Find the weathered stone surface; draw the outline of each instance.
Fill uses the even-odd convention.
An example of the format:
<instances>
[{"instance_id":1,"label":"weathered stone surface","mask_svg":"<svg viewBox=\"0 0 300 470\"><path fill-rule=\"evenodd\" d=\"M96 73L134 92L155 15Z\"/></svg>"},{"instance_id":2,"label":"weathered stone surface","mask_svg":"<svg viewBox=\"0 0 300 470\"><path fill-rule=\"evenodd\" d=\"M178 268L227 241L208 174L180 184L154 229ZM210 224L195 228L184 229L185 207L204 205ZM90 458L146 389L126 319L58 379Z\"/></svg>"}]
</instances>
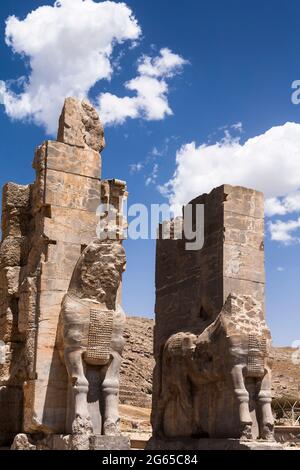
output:
<instances>
[{"instance_id":1,"label":"weathered stone surface","mask_svg":"<svg viewBox=\"0 0 300 470\"><path fill-rule=\"evenodd\" d=\"M296 446L300 449L300 426L290 426L287 425L283 426L276 426L275 429L275 435L276 441L282 444L287 444L291 446Z\"/></svg>"},{"instance_id":2,"label":"weathered stone surface","mask_svg":"<svg viewBox=\"0 0 300 470\"><path fill-rule=\"evenodd\" d=\"M136 406L136 407L151 408L152 388L152 375L154 366L153 349L153 331L154 323L151 319L135 317L127 317L124 336L126 341L123 354L123 358L120 375L120 402L124 404Z\"/></svg>"},{"instance_id":3,"label":"weathered stone surface","mask_svg":"<svg viewBox=\"0 0 300 470\"><path fill-rule=\"evenodd\" d=\"M27 435L22 433L23 434L18 434L15 438L11 447L11 450L21 450L26 451L33 450L37 450L37 449L36 445L32 444L29 440L28 436Z\"/></svg>"},{"instance_id":4,"label":"weathered stone surface","mask_svg":"<svg viewBox=\"0 0 300 470\"><path fill-rule=\"evenodd\" d=\"M130 450L130 441L128 437L119 435L120 436L111 436L93 435L85 434L80 441L78 437L78 434L74 436L70 435L65 435L53 434L42 438L38 436L21 433L14 437L15 438L11 447L11 450L24 451L57 450L61 451L72 450Z\"/></svg>"},{"instance_id":5,"label":"weathered stone surface","mask_svg":"<svg viewBox=\"0 0 300 470\"><path fill-rule=\"evenodd\" d=\"M101 177L101 157L98 152L89 148L80 148L54 141L47 141L47 165L49 169L88 177L97 179Z\"/></svg>"},{"instance_id":6,"label":"weathered stone surface","mask_svg":"<svg viewBox=\"0 0 300 470\"><path fill-rule=\"evenodd\" d=\"M57 141L67 144L80 147L89 147L101 153L105 145L104 136L104 131L98 115L88 101L84 100L81 103L77 100L71 97L66 99L60 119Z\"/></svg>"},{"instance_id":7,"label":"weathered stone surface","mask_svg":"<svg viewBox=\"0 0 300 470\"><path fill-rule=\"evenodd\" d=\"M91 164L89 159L85 175L83 161L80 165L81 174L76 173L77 168L73 164L73 169L67 166L69 172L65 172L62 168L63 161L69 162L74 151L70 153L69 146L60 144L55 148L55 144L45 143L37 152L34 162L37 178L32 190L33 206L32 211L35 221L34 230L31 236L31 248L21 284L19 308L20 312L20 327L23 332L26 327L26 312L31 318L24 349L26 357L31 359L27 367L28 377L24 384L24 430L29 433L40 432L65 432L66 415L67 376L55 348L57 327L61 302L67 289L75 265L84 247L95 237L97 222L96 208L101 203L101 182L91 175ZM100 174L100 160L93 157L94 170L93 174ZM93 188L94 205L89 204L89 193L84 191L89 186ZM29 278L33 279L30 290L23 285ZM78 189L83 191L83 197L77 196ZM48 153L53 156L48 160ZM57 152L54 157L54 147ZM51 162L51 168L47 165ZM38 297L38 303L34 302Z\"/></svg>"},{"instance_id":8,"label":"weathered stone surface","mask_svg":"<svg viewBox=\"0 0 300 470\"><path fill-rule=\"evenodd\" d=\"M74 436L73 447L79 450L86 446L87 429L88 423L91 435L94 432L107 435L113 435L118 434L119 416L118 412L119 372L121 361L121 356L124 345L123 333L125 321L125 316L120 303L120 291L122 275L126 264L124 249L119 241L106 241L95 239L83 252L76 265L70 283L68 291L63 300L58 331L57 346L69 376L69 388L71 393L68 405L68 412L69 422L66 426Z\"/></svg>"},{"instance_id":9,"label":"weathered stone surface","mask_svg":"<svg viewBox=\"0 0 300 470\"><path fill-rule=\"evenodd\" d=\"M68 377L65 365L61 360L57 346L58 324L62 301L68 289L74 269L83 252L97 236L100 218L97 210L101 203L102 184L107 187L109 200L116 203L126 194L126 185L115 180L101 183L101 158L98 153L104 148L104 135L102 125L97 114L90 104L69 98L66 102L61 116L58 135L59 142L46 141L36 150L33 165L37 176L33 185L23 186L10 183L4 186L2 202L2 242L0 246L0 340L4 342L4 360L0 365L0 436L3 443L9 442L15 434L23 432L33 436L42 433L48 435L65 433L71 418L67 416L69 391ZM109 277L104 262L103 269L102 289L109 291L113 279ZM83 279L89 293L93 291L92 279L86 271ZM96 262L88 267L96 277L99 273ZM26 446L25 437L20 436L20 446ZM114 259L112 253L106 253L110 262ZM118 304L121 300L121 295L117 287ZM39 449L39 444L29 440L29 445L36 445Z\"/></svg>"},{"instance_id":10,"label":"weathered stone surface","mask_svg":"<svg viewBox=\"0 0 300 470\"><path fill-rule=\"evenodd\" d=\"M84 210L95 213L99 205L99 198L100 184L99 180L91 178L83 178L82 175L76 175L71 173L59 172L55 170L47 169L47 184L45 194L45 203L53 206L71 209Z\"/></svg>"},{"instance_id":11,"label":"weathered stone surface","mask_svg":"<svg viewBox=\"0 0 300 470\"><path fill-rule=\"evenodd\" d=\"M48 450L72 450L72 441L70 435L61 435L53 434L42 438L38 436L21 433L14 437L15 438L11 447L11 450L25 451Z\"/></svg>"},{"instance_id":12,"label":"weathered stone surface","mask_svg":"<svg viewBox=\"0 0 300 470\"><path fill-rule=\"evenodd\" d=\"M270 351L271 337L265 321L264 292L264 223L263 194L249 189L224 185L190 202L194 207L198 204L204 205L204 244L202 249L195 251L186 250L186 239L158 239L156 266L156 321L154 337L154 349L156 364L154 377L152 422L155 436L180 437L240 438L273 440L274 422L271 409Z\"/></svg>"},{"instance_id":13,"label":"weathered stone surface","mask_svg":"<svg viewBox=\"0 0 300 470\"><path fill-rule=\"evenodd\" d=\"M68 243L71 244L75 244L78 246L86 246L90 240L97 236L96 229L99 223L99 219L94 211L91 212L86 210L74 209L70 212L67 207L59 207L55 206L51 208L51 218L45 218L44 223L44 233L51 241Z\"/></svg>"},{"instance_id":14,"label":"weathered stone surface","mask_svg":"<svg viewBox=\"0 0 300 470\"><path fill-rule=\"evenodd\" d=\"M257 451L259 450L263 451L284 450L281 444L275 442L253 441L244 441L237 439L185 439L163 440L151 438L147 446L147 450L171 450L186 451L199 450L197 451L206 450L253 450Z\"/></svg>"},{"instance_id":15,"label":"weathered stone surface","mask_svg":"<svg viewBox=\"0 0 300 470\"><path fill-rule=\"evenodd\" d=\"M145 412L151 407L152 389L152 372L154 367L153 348L153 332L155 324L153 319L147 318L131 317L127 317L125 333L126 342L123 354L123 358L121 370L120 401L122 404L134 406L138 413L140 408L145 408ZM294 433L300 440L300 428L292 425L298 417L300 398L300 384L299 365L294 361L297 356L297 349L286 347L272 347L271 354L273 358L272 371L272 407L276 425L275 430L276 434L282 434L287 425L287 436ZM296 404L296 410L293 414L292 405ZM283 414L282 407L286 408Z\"/></svg>"},{"instance_id":16,"label":"weathered stone surface","mask_svg":"<svg viewBox=\"0 0 300 470\"><path fill-rule=\"evenodd\" d=\"M93 436L91 439L91 450L130 450L130 441L128 437L124 436Z\"/></svg>"},{"instance_id":17,"label":"weathered stone surface","mask_svg":"<svg viewBox=\"0 0 300 470\"><path fill-rule=\"evenodd\" d=\"M27 235L30 216L29 212L30 202L30 185L25 186L12 183L8 183L3 187L2 204L2 234L3 240L10 235L13 237L21 237Z\"/></svg>"}]
</instances>

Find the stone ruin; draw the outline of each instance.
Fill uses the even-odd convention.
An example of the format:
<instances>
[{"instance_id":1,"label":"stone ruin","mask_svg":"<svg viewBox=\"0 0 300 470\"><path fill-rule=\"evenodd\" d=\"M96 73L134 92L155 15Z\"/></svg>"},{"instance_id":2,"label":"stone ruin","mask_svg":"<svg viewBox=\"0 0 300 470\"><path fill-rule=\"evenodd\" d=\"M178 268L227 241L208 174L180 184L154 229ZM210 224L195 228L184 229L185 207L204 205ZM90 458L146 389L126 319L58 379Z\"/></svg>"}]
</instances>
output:
<instances>
[{"instance_id":1,"label":"stone ruin","mask_svg":"<svg viewBox=\"0 0 300 470\"><path fill-rule=\"evenodd\" d=\"M4 186L2 204L2 242L0 246L0 338L1 344L0 385L0 445L8 445L16 437L13 448L62 448L87 449L92 441L96 447L117 445L113 440L118 433L118 396L120 357L123 347L124 313L121 306L121 283L125 260L121 234L125 224L121 214L123 200L127 197L126 184L119 180L101 181L101 152L105 145L103 127L96 112L88 102L67 98L60 118L57 141L46 141L36 151L33 164L36 174L35 183L26 186L9 183ZM115 226L103 228L108 205L116 212ZM116 234L113 240L107 240L103 234L107 230ZM127 446L126 439L117 443L118 447ZM102 434L106 434L106 443L98 437Z\"/></svg>"},{"instance_id":2,"label":"stone ruin","mask_svg":"<svg viewBox=\"0 0 300 470\"><path fill-rule=\"evenodd\" d=\"M271 336L265 321L264 226L264 203L263 194L246 188L224 185L189 202L195 216L197 203L204 206L204 247L199 251L187 251L184 236L166 240L162 235L157 242L156 267L156 313L154 333L154 353L156 362L153 383L152 422L154 437L148 446L152 449L179 449L212 448L213 443L231 438L232 448L242 446L241 441L252 442L252 449L257 439L266 444L274 440L274 423L271 407ZM171 235L174 231L175 219L171 224Z\"/></svg>"},{"instance_id":3,"label":"stone ruin","mask_svg":"<svg viewBox=\"0 0 300 470\"><path fill-rule=\"evenodd\" d=\"M128 439L119 434L119 373L124 340L124 314L121 304L122 275L126 261L121 236L126 223L122 215L122 204L127 195L125 182L118 180L101 181L101 152L105 145L103 128L96 112L88 102L67 98L60 119L57 141L47 141L37 149L33 164L36 174L35 183L25 186L9 183L4 187L2 202L2 238L0 252L0 445L13 444L12 449L129 449ZM155 367L153 385L152 414L153 435L148 449L257 448L259 439L265 448L274 448L274 423L271 407L271 336L265 321L264 228L263 194L253 190L225 185L191 201L192 208L200 204L204 207L204 247L195 251L187 250L185 237L176 238L175 221L169 223L171 238L157 240L156 275L156 322L154 334Z\"/></svg>"}]
</instances>

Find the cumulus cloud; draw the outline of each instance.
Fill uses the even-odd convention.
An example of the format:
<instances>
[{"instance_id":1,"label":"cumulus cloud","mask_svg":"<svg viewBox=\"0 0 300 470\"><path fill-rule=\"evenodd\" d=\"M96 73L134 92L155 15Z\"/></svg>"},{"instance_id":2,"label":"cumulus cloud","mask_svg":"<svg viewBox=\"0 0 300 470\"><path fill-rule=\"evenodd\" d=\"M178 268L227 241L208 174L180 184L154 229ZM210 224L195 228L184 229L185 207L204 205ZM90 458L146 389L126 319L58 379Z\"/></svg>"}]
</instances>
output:
<instances>
[{"instance_id":1,"label":"cumulus cloud","mask_svg":"<svg viewBox=\"0 0 300 470\"><path fill-rule=\"evenodd\" d=\"M295 212L300 212L300 191L295 191L285 197L280 197L282 198L277 197L269 198L266 202L266 215L270 216L279 215L284 215Z\"/></svg>"},{"instance_id":2,"label":"cumulus cloud","mask_svg":"<svg viewBox=\"0 0 300 470\"><path fill-rule=\"evenodd\" d=\"M276 241L281 242L286 245L289 245L295 243L300 243L300 216L299 219L286 221L278 220L269 223L269 228L272 240Z\"/></svg>"},{"instance_id":3,"label":"cumulus cloud","mask_svg":"<svg viewBox=\"0 0 300 470\"><path fill-rule=\"evenodd\" d=\"M119 97L110 93L102 93L98 99L99 112L105 124L118 124L123 123L126 119L131 118L131 119L140 117L149 120L160 120L173 113L168 102L168 96L169 88L166 80L181 72L183 66L187 63L184 59L167 48L163 48L157 57L151 57L143 55L138 64L138 76L124 84L127 90L135 92L135 96L127 97Z\"/></svg>"},{"instance_id":4,"label":"cumulus cloud","mask_svg":"<svg viewBox=\"0 0 300 470\"><path fill-rule=\"evenodd\" d=\"M90 0L61 0L56 2L51 6L41 6L27 15L22 21L14 16L9 17L6 22L5 39L7 45L29 63L30 69L29 75L23 84L19 92L14 91L11 82L0 82L0 101L5 107L6 112L12 119L30 119L39 125L43 125L49 133L55 133L58 116L65 97L70 95L80 98L86 97L93 86L101 79L110 79L113 72L113 61L112 56L114 45L128 41L133 45L139 37L141 30L129 7L124 3L116 3L111 1L97 2ZM133 83L132 87L142 85ZM133 111L128 110L129 114L133 115Z\"/></svg>"},{"instance_id":5,"label":"cumulus cloud","mask_svg":"<svg viewBox=\"0 0 300 470\"><path fill-rule=\"evenodd\" d=\"M170 49L166 48L161 48L159 56L152 58L144 54L141 59L138 67L138 71L140 75L144 75L157 78L164 77L170 78L181 72L182 67L188 62L178 55L173 53Z\"/></svg>"},{"instance_id":6,"label":"cumulus cloud","mask_svg":"<svg viewBox=\"0 0 300 470\"><path fill-rule=\"evenodd\" d=\"M269 215L280 214L300 210L299 203L300 173L300 124L289 122L281 126L271 128L265 133L250 139L242 144L239 139L227 137L220 142L210 145L205 144L198 146L193 142L183 145L176 154L176 170L172 178L159 189L168 197L171 205L183 205L199 194L210 191L215 187L224 183L251 187L264 192L267 200L267 208Z\"/></svg>"},{"instance_id":7,"label":"cumulus cloud","mask_svg":"<svg viewBox=\"0 0 300 470\"><path fill-rule=\"evenodd\" d=\"M264 192L266 199L266 215L270 217L277 216L284 216L300 212L300 124L289 122L281 126L273 127L263 134L248 140L242 144L240 138L234 137L225 129L225 136L221 141L214 144L203 144L198 146L193 142L183 145L176 154L176 170L172 178L158 189L167 197L175 212L177 212L179 207L200 194L211 191L213 188L225 183L253 188ZM287 244L300 242L298 231L300 227L300 219L276 220L269 223L268 227L272 240ZM237 129L243 129L240 124Z\"/></svg>"}]
</instances>

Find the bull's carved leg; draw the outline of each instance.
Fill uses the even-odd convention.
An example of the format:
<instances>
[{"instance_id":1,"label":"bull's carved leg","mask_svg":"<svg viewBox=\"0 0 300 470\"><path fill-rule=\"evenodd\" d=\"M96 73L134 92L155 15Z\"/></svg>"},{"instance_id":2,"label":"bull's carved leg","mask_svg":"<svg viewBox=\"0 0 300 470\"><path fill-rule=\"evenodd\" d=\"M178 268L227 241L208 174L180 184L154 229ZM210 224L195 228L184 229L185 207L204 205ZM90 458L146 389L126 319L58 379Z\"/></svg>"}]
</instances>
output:
<instances>
[{"instance_id":1,"label":"bull's carved leg","mask_svg":"<svg viewBox=\"0 0 300 470\"><path fill-rule=\"evenodd\" d=\"M245 386L245 382L243 372L243 365L237 365L232 368L231 374L233 382L234 388L234 392L237 398L239 405L239 414L241 426L241 439L245 439L248 440L252 439L252 421L249 408L249 394Z\"/></svg>"},{"instance_id":2,"label":"bull's carved leg","mask_svg":"<svg viewBox=\"0 0 300 470\"><path fill-rule=\"evenodd\" d=\"M258 395L258 402L261 409L260 424L260 438L270 441L274 441L274 419L271 406L272 399L271 392L271 375L270 371L266 368L265 374L261 381L260 388Z\"/></svg>"},{"instance_id":3,"label":"bull's carved leg","mask_svg":"<svg viewBox=\"0 0 300 470\"><path fill-rule=\"evenodd\" d=\"M89 387L89 383L85 376L83 364L83 360L82 356L84 351L80 349L73 350L73 349L66 348L64 354L65 362L73 392L74 398L75 417L79 417L83 419L89 419L89 415L87 401L87 395Z\"/></svg>"},{"instance_id":4,"label":"bull's carved leg","mask_svg":"<svg viewBox=\"0 0 300 470\"><path fill-rule=\"evenodd\" d=\"M76 349L66 348L64 354L65 362L73 392L74 404L74 413L75 417L72 426L72 450L88 450L90 446L89 439L93 432L92 423L89 414L87 402L87 397L89 385L84 372L82 353L85 352L81 349Z\"/></svg>"},{"instance_id":5,"label":"bull's carved leg","mask_svg":"<svg viewBox=\"0 0 300 470\"><path fill-rule=\"evenodd\" d=\"M119 428L119 421L120 421L118 408L119 400L119 372L121 364L121 357L119 353L113 351L112 355L112 359L107 369L102 385L102 393L104 408L103 433L105 435L116 435L120 433Z\"/></svg>"}]
</instances>

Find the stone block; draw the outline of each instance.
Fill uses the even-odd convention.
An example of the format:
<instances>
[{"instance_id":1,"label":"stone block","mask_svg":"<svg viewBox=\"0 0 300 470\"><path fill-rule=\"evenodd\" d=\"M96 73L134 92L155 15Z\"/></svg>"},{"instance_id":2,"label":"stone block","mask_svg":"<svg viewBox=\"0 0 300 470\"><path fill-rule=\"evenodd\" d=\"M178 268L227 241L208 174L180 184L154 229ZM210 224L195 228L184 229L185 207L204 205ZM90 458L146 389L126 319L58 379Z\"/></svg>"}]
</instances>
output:
<instances>
[{"instance_id":1,"label":"stone block","mask_svg":"<svg viewBox=\"0 0 300 470\"><path fill-rule=\"evenodd\" d=\"M273 451L283 450L283 446L276 442L245 441L237 439L184 439L162 440L154 438L151 438L146 447L146 450L155 451L167 451L171 450L184 451L202 451L209 450L213 451L222 450L250 450Z\"/></svg>"},{"instance_id":2,"label":"stone block","mask_svg":"<svg viewBox=\"0 0 300 470\"><path fill-rule=\"evenodd\" d=\"M30 185L21 185L13 183L8 183L4 186L3 190L2 203L4 210L12 207L16 208L20 208L24 210L29 210L30 204Z\"/></svg>"},{"instance_id":3,"label":"stone block","mask_svg":"<svg viewBox=\"0 0 300 470\"><path fill-rule=\"evenodd\" d=\"M69 209L76 209L88 211L96 213L100 203L101 193L101 184L98 179L88 178L81 176L64 172L59 172L47 168L47 179L45 195L45 204L48 204L52 206L64 207Z\"/></svg>"},{"instance_id":4,"label":"stone block","mask_svg":"<svg viewBox=\"0 0 300 470\"><path fill-rule=\"evenodd\" d=\"M111 436L95 435L96 436L92 436L90 440L91 444L91 450L126 450L130 450L130 441L129 437L119 435L115 436Z\"/></svg>"},{"instance_id":5,"label":"stone block","mask_svg":"<svg viewBox=\"0 0 300 470\"><path fill-rule=\"evenodd\" d=\"M80 148L66 145L60 142L52 141L47 141L46 145L47 153L47 168L49 169L87 177L97 179L101 179L101 157L98 152L90 148Z\"/></svg>"},{"instance_id":6,"label":"stone block","mask_svg":"<svg viewBox=\"0 0 300 470\"><path fill-rule=\"evenodd\" d=\"M68 208L58 207L52 207L52 217L44 220L44 235L51 240L80 245L87 245L90 241L92 239L97 237L97 232L96 228L99 220L94 212L90 212L85 210L74 209L70 210Z\"/></svg>"},{"instance_id":7,"label":"stone block","mask_svg":"<svg viewBox=\"0 0 300 470\"><path fill-rule=\"evenodd\" d=\"M66 98L59 122L59 126L57 140L66 144L79 147L89 147L98 152L102 151L105 145L104 136L104 131L98 115L88 101L84 100L81 103L77 100L73 98Z\"/></svg>"}]
</instances>

